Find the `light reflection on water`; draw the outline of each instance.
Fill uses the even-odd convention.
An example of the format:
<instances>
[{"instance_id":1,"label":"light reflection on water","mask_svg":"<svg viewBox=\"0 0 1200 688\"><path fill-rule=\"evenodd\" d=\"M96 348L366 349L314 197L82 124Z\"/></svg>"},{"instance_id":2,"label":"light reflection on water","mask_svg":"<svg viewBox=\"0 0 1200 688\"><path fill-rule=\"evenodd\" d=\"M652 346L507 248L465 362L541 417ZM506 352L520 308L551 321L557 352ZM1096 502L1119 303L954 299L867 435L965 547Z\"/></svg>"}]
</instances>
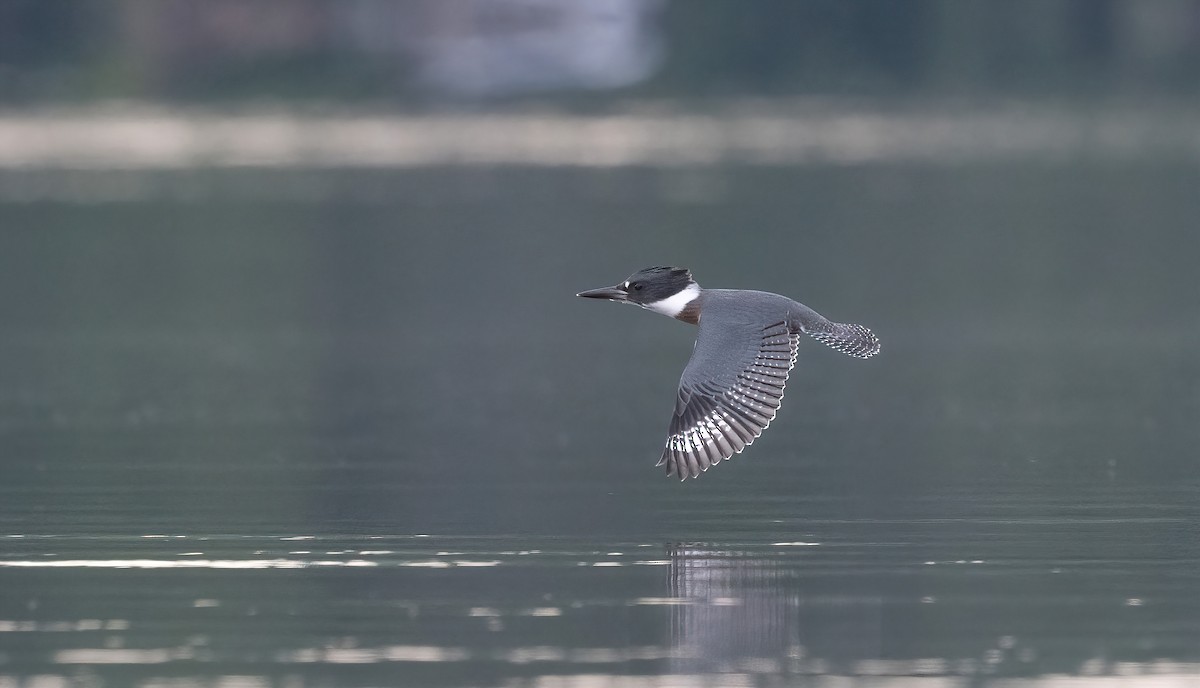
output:
<instances>
[{"instance_id":1,"label":"light reflection on water","mask_svg":"<svg viewBox=\"0 0 1200 688\"><path fill-rule=\"evenodd\" d=\"M230 560L181 559L177 560L126 559L112 560L44 560L40 561L20 560L0 562L0 567L21 568L100 568L123 569L161 569L166 568L197 569L295 569L313 567L367 567L378 566L377 562L358 559L345 561L325 560L300 560L266 559L244 561ZM456 565L492 565L495 563L477 562L455 562ZM424 565L421 563L405 564L412 566Z\"/></svg>"},{"instance_id":2,"label":"light reflection on water","mask_svg":"<svg viewBox=\"0 0 1200 688\"><path fill-rule=\"evenodd\" d=\"M592 541L565 548L555 538L364 536L136 536L132 537L8 536L0 570L50 573L110 569L103 594L126 599L113 605L94 598L95 609L127 612L126 617L49 618L44 607L86 577L25 583L35 603L24 610L8 606L0 625L0 686L17 686L36 673L40 686L76 685L77 675L55 671L80 666L100 674L142 666L129 686L330 685L292 670L325 666L336 685L375 685L393 669L406 673L422 665L447 667L428 676L431 685L452 685L463 675L482 685L646 686L717 685L754 685L787 677L822 686L840 677L871 685L942 686L985 679L994 685L1055 686L1088 677L1109 684L1168 685L1200 674L1200 663L1161 657L1132 661L1129 650L1064 653L1047 665L1042 654L1062 639L1014 631L1034 589L1019 579L1013 587L982 584L964 598L956 581L962 577L1029 578L1015 563L972 559L923 560L880 543L847 543L835 534L828 542L809 539L720 545ZM210 571L199 585L207 596L130 602L144 575L171 575ZM952 625L941 631L920 621L925 611L940 607L973 615L994 634L960 645ZM262 651L220 641L228 623L276 628L276 646ZM348 610L367 603L380 612L373 622L327 627L322 617L324 603ZM154 674L153 667L203 667L208 682ZM147 558L79 558L79 552L147 550ZM895 626L924 630L925 641L905 650ZM529 577L555 581L551 595L519 590ZM1123 597L1105 614L1111 622L1143 605ZM941 570L927 587L897 586L889 582ZM599 630L614 623L642 625L643 638ZM194 558L194 551L167 553L204 542L224 558ZM272 568L301 578L248 578L239 577ZM358 578L353 571L383 573L380 586ZM355 667L377 666L385 674L336 673ZM311 548L281 557L275 551L299 542ZM163 627L163 603L180 618ZM421 642L433 627L443 643ZM453 591L488 589L486 596ZM239 666L238 673L220 674L225 666ZM1005 606L1017 607L1007 622ZM329 601L308 598L317 591ZM1094 607L1089 597L1078 608Z\"/></svg>"}]
</instances>

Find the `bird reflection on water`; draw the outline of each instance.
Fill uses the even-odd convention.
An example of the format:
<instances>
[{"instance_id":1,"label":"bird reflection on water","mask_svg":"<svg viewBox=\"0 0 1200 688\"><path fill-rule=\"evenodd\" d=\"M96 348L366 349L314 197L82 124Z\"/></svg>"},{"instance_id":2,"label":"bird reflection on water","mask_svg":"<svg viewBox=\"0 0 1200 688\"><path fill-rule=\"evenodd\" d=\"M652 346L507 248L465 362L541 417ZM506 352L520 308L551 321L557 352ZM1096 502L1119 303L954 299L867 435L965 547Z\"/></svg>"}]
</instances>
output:
<instances>
[{"instance_id":1,"label":"bird reflection on water","mask_svg":"<svg viewBox=\"0 0 1200 688\"><path fill-rule=\"evenodd\" d=\"M877 594L821 595L819 581L803 571L796 561L766 554L719 550L703 544L676 544L668 546L668 595L678 603L672 605L669 631L676 672L723 671L811 674L845 673L862 661L881 655L883 598Z\"/></svg>"}]
</instances>

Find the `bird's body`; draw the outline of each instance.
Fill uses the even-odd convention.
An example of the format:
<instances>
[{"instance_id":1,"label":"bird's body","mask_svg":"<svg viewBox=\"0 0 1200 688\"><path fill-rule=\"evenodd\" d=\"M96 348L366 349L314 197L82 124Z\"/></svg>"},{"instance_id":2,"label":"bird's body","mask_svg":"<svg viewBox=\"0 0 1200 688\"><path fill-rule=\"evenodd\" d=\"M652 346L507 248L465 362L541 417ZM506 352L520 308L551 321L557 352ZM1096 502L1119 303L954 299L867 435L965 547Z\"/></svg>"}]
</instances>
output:
<instances>
[{"instance_id":1,"label":"bird's body","mask_svg":"<svg viewBox=\"0 0 1200 688\"><path fill-rule=\"evenodd\" d=\"M768 292L720 289L701 289L686 269L659 267L642 270L616 286L582 292L579 296L631 303L700 327L693 353L682 375L666 444L659 465L666 465L668 476L693 477L749 446L771 422L778 411L790 370L795 362L800 335L808 335L847 355L868 359L880 350L876 336L864 326L832 322L807 306L786 297Z\"/></svg>"}]
</instances>

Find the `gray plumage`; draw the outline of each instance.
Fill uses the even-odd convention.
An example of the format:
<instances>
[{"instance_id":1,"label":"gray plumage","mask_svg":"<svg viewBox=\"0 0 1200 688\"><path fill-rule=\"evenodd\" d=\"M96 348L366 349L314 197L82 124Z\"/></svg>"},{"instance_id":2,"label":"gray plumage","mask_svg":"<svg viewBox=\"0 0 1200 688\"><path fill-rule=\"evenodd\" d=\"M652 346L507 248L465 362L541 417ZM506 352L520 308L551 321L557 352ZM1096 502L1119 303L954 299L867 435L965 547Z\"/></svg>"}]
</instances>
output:
<instances>
[{"instance_id":1,"label":"gray plumage","mask_svg":"<svg viewBox=\"0 0 1200 688\"><path fill-rule=\"evenodd\" d=\"M580 296L630 302L700 326L691 360L682 373L665 446L658 465L665 465L668 476L697 477L712 466L744 450L770 425L780 407L790 370L795 364L800 337L806 334L840 352L860 358L868 358L879 352L879 339L865 326L832 322L810 308L791 299L768 292L700 288L682 268L651 268L636 273L619 286L583 292ZM665 297L661 282L668 278L675 283ZM641 296L644 291L654 294L653 301ZM687 275L685 284L678 283L680 273Z\"/></svg>"}]
</instances>

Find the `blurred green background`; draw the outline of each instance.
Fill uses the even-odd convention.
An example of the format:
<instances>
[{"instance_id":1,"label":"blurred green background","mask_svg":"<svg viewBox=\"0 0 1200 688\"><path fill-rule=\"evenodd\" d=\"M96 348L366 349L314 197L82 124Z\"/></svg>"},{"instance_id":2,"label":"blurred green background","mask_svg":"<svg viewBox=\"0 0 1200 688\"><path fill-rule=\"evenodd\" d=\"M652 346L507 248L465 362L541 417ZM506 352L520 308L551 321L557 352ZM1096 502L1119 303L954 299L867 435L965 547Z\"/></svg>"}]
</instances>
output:
<instances>
[{"instance_id":1,"label":"blurred green background","mask_svg":"<svg viewBox=\"0 0 1200 688\"><path fill-rule=\"evenodd\" d=\"M529 90L554 92L615 83L627 89L587 100L595 105L622 96L692 98L812 94L866 96L986 95L1064 97L1195 96L1200 56L1198 5L1193 0L860 0L761 0L750 7L724 0L580 2L473 2L469 0L298 0L294 2L215 0L211 2L116 0L110 2L9 0L0 7L0 99L7 103L88 102L110 98L141 98L188 103L266 98L295 103L309 101L413 103L428 99L421 86L471 92L463 72L506 71L498 65L458 64L442 52L453 42L461 50L489 50L478 44L553 30L580 31L579 37L593 39L557 53L562 62L589 50L604 53L573 79L527 76L524 86L479 83L477 92L509 97ZM514 47L508 58L552 72L549 55Z\"/></svg>"}]
</instances>

